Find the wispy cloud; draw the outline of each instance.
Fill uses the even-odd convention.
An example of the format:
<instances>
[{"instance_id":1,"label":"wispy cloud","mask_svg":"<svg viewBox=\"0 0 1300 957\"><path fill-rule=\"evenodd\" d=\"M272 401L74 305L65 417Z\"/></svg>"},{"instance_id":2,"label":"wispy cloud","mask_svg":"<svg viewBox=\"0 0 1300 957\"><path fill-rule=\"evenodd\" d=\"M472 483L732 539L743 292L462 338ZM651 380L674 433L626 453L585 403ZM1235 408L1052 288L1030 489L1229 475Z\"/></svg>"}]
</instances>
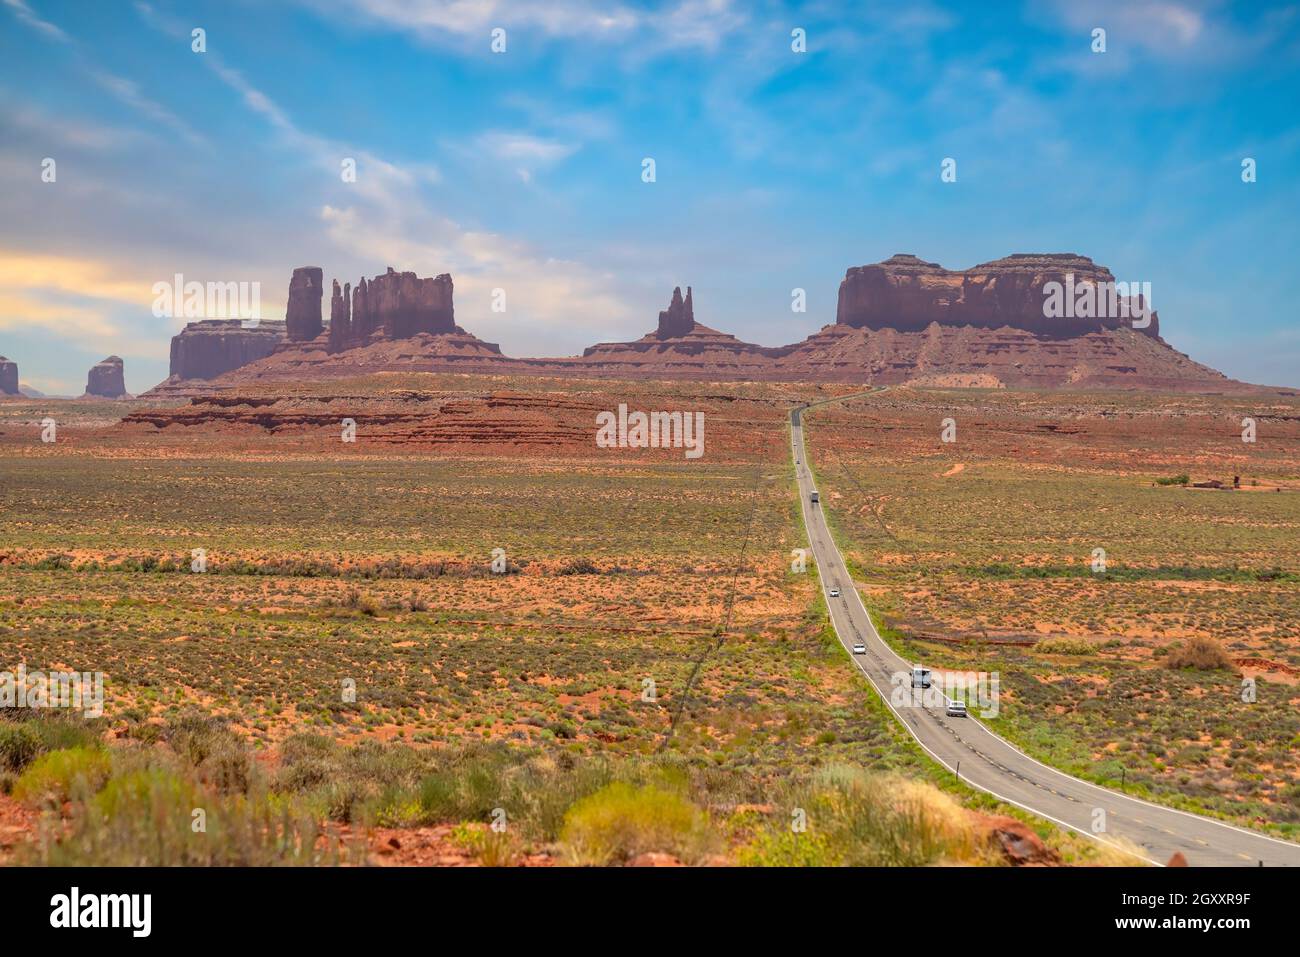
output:
<instances>
[{"instance_id":1,"label":"wispy cloud","mask_svg":"<svg viewBox=\"0 0 1300 957\"><path fill-rule=\"evenodd\" d=\"M610 321L620 321L626 314L611 276L578 263L545 256L523 241L486 230L468 229L436 211L420 187L438 180L438 171L429 165L393 162L357 145L342 143L303 129L279 103L209 51L202 60L240 99L245 106L268 121L289 147L338 181L340 156L357 158L357 180L347 186L352 201L345 204L326 202L319 208L330 242L362 263L381 263L424 273L451 271L456 280L458 312L475 318L475 332L487 335L532 327L539 331L535 339L513 335L511 343L545 349L553 343L554 330L579 325L608 328ZM524 133L500 131L485 133L478 144L498 158L529 170L557 163L577 150L575 145ZM146 22L171 34L182 29L142 2L136 5ZM507 289L508 315L494 314L488 308L492 288Z\"/></svg>"},{"instance_id":2,"label":"wispy cloud","mask_svg":"<svg viewBox=\"0 0 1300 957\"><path fill-rule=\"evenodd\" d=\"M65 115L56 118L22 103L6 93L0 91L0 115L6 125L32 134L45 142L80 149L99 151L120 149L139 142L143 138L139 132L133 129L110 126Z\"/></svg>"},{"instance_id":3,"label":"wispy cloud","mask_svg":"<svg viewBox=\"0 0 1300 957\"><path fill-rule=\"evenodd\" d=\"M39 17L24 0L3 0L4 5L12 10L14 14L21 22L55 40L66 43L72 43L71 38L56 25Z\"/></svg>"},{"instance_id":4,"label":"wispy cloud","mask_svg":"<svg viewBox=\"0 0 1300 957\"><path fill-rule=\"evenodd\" d=\"M77 40L58 26L38 16L24 0L1 0L21 22L44 36L71 48L79 66L97 85L129 107L149 119L166 127L183 138L192 145L204 145L207 141L183 120L158 102L143 94L136 82L96 66Z\"/></svg>"},{"instance_id":5,"label":"wispy cloud","mask_svg":"<svg viewBox=\"0 0 1300 957\"><path fill-rule=\"evenodd\" d=\"M507 3L496 0L299 0L336 23L351 21L404 32L423 42L442 43L452 39L481 38L484 51L488 50L491 31L499 26L507 30L507 39L517 29L522 40L539 34L552 38L585 38L605 42L644 41L648 36L656 50L687 48L716 49L723 37L746 21L746 15L730 0L683 0L665 9L649 9L618 3L603 3L596 0L517 0Z\"/></svg>"},{"instance_id":6,"label":"wispy cloud","mask_svg":"<svg viewBox=\"0 0 1300 957\"><path fill-rule=\"evenodd\" d=\"M488 131L476 137L470 149L479 155L486 156L511 167L524 182L531 182L535 171L553 166L576 152L578 148L576 144L565 143L521 132L497 131Z\"/></svg>"},{"instance_id":7,"label":"wispy cloud","mask_svg":"<svg viewBox=\"0 0 1300 957\"><path fill-rule=\"evenodd\" d=\"M1294 28L1300 17L1300 9L1291 4L1272 8L1265 5L1236 7L1207 0L1095 0L1085 3L1074 0L1055 0L1049 8L1057 18L1086 38L1092 29L1100 27L1107 31L1107 56L1121 61L1126 68L1142 65L1142 58L1131 54L1148 54L1169 61L1195 62L1201 65L1243 62L1283 42L1294 41Z\"/></svg>"}]
</instances>

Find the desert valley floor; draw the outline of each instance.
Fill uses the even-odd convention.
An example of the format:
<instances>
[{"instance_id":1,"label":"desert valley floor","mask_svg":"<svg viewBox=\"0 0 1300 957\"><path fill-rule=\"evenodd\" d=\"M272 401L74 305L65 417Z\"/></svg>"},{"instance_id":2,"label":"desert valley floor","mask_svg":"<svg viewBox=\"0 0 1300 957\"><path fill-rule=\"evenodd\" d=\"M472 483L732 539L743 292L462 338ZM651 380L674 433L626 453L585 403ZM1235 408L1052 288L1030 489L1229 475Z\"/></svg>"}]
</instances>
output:
<instances>
[{"instance_id":1,"label":"desert valley floor","mask_svg":"<svg viewBox=\"0 0 1300 957\"><path fill-rule=\"evenodd\" d=\"M44 719L0 724L0 860L62 863L356 861L403 863L1117 863L1125 856L966 789L930 763L849 666L829 627L815 567L792 571L792 551L804 545L788 448L788 412L795 404L862 391L853 385L575 381L513 376L392 373L289 387L251 382L212 396L122 401L17 399L0 404L0 648L28 668L104 671L106 712L94 720ZM830 521L867 603L897 651L934 668L1000 672L1003 706L989 725L1040 760L1099 783L1294 839L1300 828L1300 397L1199 395L900 388L823 407L807 417L810 454ZM595 414L618 407L704 410L708 452L692 462L678 449L597 449ZM644 839L615 839L603 825L615 807L645 818ZM219 839L193 849L188 808L201 805ZM793 808L814 822L804 833L789 827ZM45 418L57 420L57 442L40 441ZM341 422L356 420L356 442L341 442ZM1256 421L1257 441L1242 442L1242 419Z\"/></svg>"}]
</instances>

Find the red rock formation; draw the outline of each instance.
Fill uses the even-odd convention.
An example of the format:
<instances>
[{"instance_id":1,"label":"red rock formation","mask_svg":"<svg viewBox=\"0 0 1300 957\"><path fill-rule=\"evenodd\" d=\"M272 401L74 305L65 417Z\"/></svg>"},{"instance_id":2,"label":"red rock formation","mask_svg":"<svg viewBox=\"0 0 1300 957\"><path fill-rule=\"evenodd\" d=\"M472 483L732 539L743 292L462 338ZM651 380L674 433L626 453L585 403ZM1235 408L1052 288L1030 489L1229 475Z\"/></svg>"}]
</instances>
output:
<instances>
[{"instance_id":1,"label":"red rock formation","mask_svg":"<svg viewBox=\"0 0 1300 957\"><path fill-rule=\"evenodd\" d=\"M116 356L109 356L89 369L86 391L86 395L110 398L118 398L126 395L123 360Z\"/></svg>"},{"instance_id":2,"label":"red rock formation","mask_svg":"<svg viewBox=\"0 0 1300 957\"><path fill-rule=\"evenodd\" d=\"M691 287L688 286L685 301L682 297L680 288L675 286L668 310L659 312L658 327L655 335L661 339L679 337L689 334L695 326Z\"/></svg>"},{"instance_id":3,"label":"red rock formation","mask_svg":"<svg viewBox=\"0 0 1300 957\"><path fill-rule=\"evenodd\" d=\"M321 305L323 296L323 270L319 267L299 267L294 270L291 280L286 311L286 329L288 339L294 341L310 341L320 335L323 329Z\"/></svg>"},{"instance_id":4,"label":"red rock formation","mask_svg":"<svg viewBox=\"0 0 1300 957\"><path fill-rule=\"evenodd\" d=\"M347 283L341 291L339 282L334 279L332 287L331 312L329 331L329 352L338 352L346 349L352 338L351 307L351 286Z\"/></svg>"},{"instance_id":5,"label":"red rock formation","mask_svg":"<svg viewBox=\"0 0 1300 957\"><path fill-rule=\"evenodd\" d=\"M1073 254L1016 255L964 271L950 271L912 256L896 256L879 265L850 268L841 286L838 321L798 343L777 347L758 346L695 322L692 289L676 290L656 329L636 341L599 343L578 356L514 360L453 324L451 276L423 279L393 270L351 288L334 283L329 338L283 342L272 354L224 374L212 389L252 381L297 381L395 371L541 375L581 378L630 378L863 383L995 388L1139 389L1194 392L1243 392L1263 388L1236 382L1176 351L1160 338L1154 312L1148 328L1130 328L1130 321L1046 316L1043 307L1047 282L1072 280L1079 288L1111 281L1110 271Z\"/></svg>"},{"instance_id":6,"label":"red rock formation","mask_svg":"<svg viewBox=\"0 0 1300 957\"><path fill-rule=\"evenodd\" d=\"M17 363L0 356L0 394L7 395L20 395Z\"/></svg>"},{"instance_id":7,"label":"red rock formation","mask_svg":"<svg viewBox=\"0 0 1300 957\"><path fill-rule=\"evenodd\" d=\"M455 332L435 335L422 333L407 339L391 340L381 335L364 345L333 353L324 345L288 343L269 356L222 376L215 385L228 386L237 383L271 381L315 381L330 378L363 375L380 372L497 372L508 375L517 361L502 356L498 345L484 341L457 328Z\"/></svg>"},{"instance_id":8,"label":"red rock formation","mask_svg":"<svg viewBox=\"0 0 1300 957\"><path fill-rule=\"evenodd\" d=\"M694 318L692 290L688 287L685 299L679 287L674 289L668 310L660 311L656 330L632 342L601 343L584 350L583 356L570 359L519 360L531 366L581 374L586 370L599 370L601 374L653 375L663 378L703 376L714 377L736 376L761 378L778 351L749 343L696 322Z\"/></svg>"},{"instance_id":9,"label":"red rock formation","mask_svg":"<svg viewBox=\"0 0 1300 957\"><path fill-rule=\"evenodd\" d=\"M1047 283L1058 283L1073 305L1076 291L1116 282L1110 270L1076 254L1016 254L962 271L952 271L909 254L898 254L881 263L850 268L840 286L836 323L859 328L921 331L934 321L944 325L998 328L1009 326L1045 336L1075 336L1099 329L1115 329L1132 324L1133 299L1124 303L1127 313L1116 306L1108 316L1047 316L1045 309ZM1158 319L1153 312L1147 326L1133 326L1141 332L1158 339Z\"/></svg>"},{"instance_id":10,"label":"red rock formation","mask_svg":"<svg viewBox=\"0 0 1300 957\"><path fill-rule=\"evenodd\" d=\"M1075 389L1135 389L1180 392L1242 392L1257 388L1231 379L1177 351L1162 340L1129 328L1099 329L1073 337L1045 336L1021 329L932 323L921 331L901 332L893 328L871 329L839 324L827 326L801 343L784 348L769 377L785 381L831 381L888 384L912 383L940 387Z\"/></svg>"},{"instance_id":11,"label":"red rock formation","mask_svg":"<svg viewBox=\"0 0 1300 957\"><path fill-rule=\"evenodd\" d=\"M400 273L391 267L384 275L358 282L352 298L351 314L346 333L330 334L330 351L365 345L374 333L381 332L389 339L407 339L424 332L434 335L456 332L455 308L452 304L452 286L450 274L429 278L421 278L412 272ZM330 323L334 318L335 304L330 302Z\"/></svg>"},{"instance_id":12,"label":"red rock formation","mask_svg":"<svg viewBox=\"0 0 1300 957\"><path fill-rule=\"evenodd\" d=\"M169 378L144 394L148 396L193 392L195 385L267 356L285 339L286 325L284 321L263 320L255 326L245 327L239 319L219 319L190 322L171 341Z\"/></svg>"}]
</instances>

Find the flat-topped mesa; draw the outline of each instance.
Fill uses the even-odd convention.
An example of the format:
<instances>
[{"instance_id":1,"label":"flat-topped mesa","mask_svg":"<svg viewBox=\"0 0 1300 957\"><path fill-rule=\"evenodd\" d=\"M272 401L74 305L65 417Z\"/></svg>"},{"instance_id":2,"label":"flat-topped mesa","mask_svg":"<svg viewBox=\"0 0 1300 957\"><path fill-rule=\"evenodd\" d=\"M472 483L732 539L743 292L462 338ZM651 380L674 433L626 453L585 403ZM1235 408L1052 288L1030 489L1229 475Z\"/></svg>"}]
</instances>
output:
<instances>
[{"instance_id":1,"label":"flat-topped mesa","mask_svg":"<svg viewBox=\"0 0 1300 957\"><path fill-rule=\"evenodd\" d=\"M287 338L292 341L310 341L319 336L324 328L322 320L323 270L319 267L299 267L294 270L290 284L285 316Z\"/></svg>"},{"instance_id":2,"label":"flat-topped mesa","mask_svg":"<svg viewBox=\"0 0 1300 957\"><path fill-rule=\"evenodd\" d=\"M286 338L286 321L262 320L252 326L245 326L240 319L216 319L190 322L171 341L169 382L192 380L208 380L269 355Z\"/></svg>"},{"instance_id":3,"label":"flat-topped mesa","mask_svg":"<svg viewBox=\"0 0 1300 957\"><path fill-rule=\"evenodd\" d=\"M880 263L850 268L840 286L836 323L857 328L921 331L934 322L944 325L996 328L1008 326L1047 336L1074 336L1097 330L1129 326L1154 338L1159 338L1158 318L1153 309L1143 316L1141 310L1149 306L1136 283L1117 283L1110 270L1087 257L1069 253L1052 254L1016 254L964 270L949 270L909 254L897 254Z\"/></svg>"},{"instance_id":4,"label":"flat-topped mesa","mask_svg":"<svg viewBox=\"0 0 1300 957\"><path fill-rule=\"evenodd\" d=\"M668 310L659 312L658 327L655 333L657 337L663 339L680 337L689 334L695 326L691 287L688 286L684 301L679 287L675 286Z\"/></svg>"},{"instance_id":5,"label":"flat-topped mesa","mask_svg":"<svg viewBox=\"0 0 1300 957\"><path fill-rule=\"evenodd\" d=\"M0 355L0 395L20 395L17 363Z\"/></svg>"},{"instance_id":6,"label":"flat-topped mesa","mask_svg":"<svg viewBox=\"0 0 1300 957\"><path fill-rule=\"evenodd\" d=\"M126 395L124 380L124 365L122 359L114 355L107 357L89 369L86 391L86 395L108 398L118 398Z\"/></svg>"}]
</instances>

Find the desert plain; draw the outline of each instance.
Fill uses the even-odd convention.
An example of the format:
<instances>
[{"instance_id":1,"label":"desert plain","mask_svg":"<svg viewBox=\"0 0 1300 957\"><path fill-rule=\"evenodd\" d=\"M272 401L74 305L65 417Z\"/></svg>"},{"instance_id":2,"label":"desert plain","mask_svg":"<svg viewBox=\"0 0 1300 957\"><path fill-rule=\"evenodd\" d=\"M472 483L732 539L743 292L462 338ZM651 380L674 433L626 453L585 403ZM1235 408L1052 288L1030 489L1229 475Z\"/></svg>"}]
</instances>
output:
<instances>
[{"instance_id":1,"label":"desert plain","mask_svg":"<svg viewBox=\"0 0 1300 957\"><path fill-rule=\"evenodd\" d=\"M789 453L788 413L796 404L841 397L806 416L811 460L836 537L885 636L904 656L934 668L998 672L1002 702L990 726L1039 759L1100 784L1286 837L1300 827L1300 535L1300 396L892 388L866 396L852 384L566 380L511 375L388 373L284 385L247 384L209 396L116 401L21 399L0 404L0 648L27 668L104 672L104 715L42 717L0 726L0 856L9 863L755 864L1132 863L1132 859L969 789L929 761L849 665L829 626L815 563L797 571L792 552L805 545ZM695 461L672 449L598 449L595 416L618 407L703 410L707 452ZM55 442L40 441L45 418L58 423ZM207 839L192 839L200 810Z\"/></svg>"}]
</instances>

